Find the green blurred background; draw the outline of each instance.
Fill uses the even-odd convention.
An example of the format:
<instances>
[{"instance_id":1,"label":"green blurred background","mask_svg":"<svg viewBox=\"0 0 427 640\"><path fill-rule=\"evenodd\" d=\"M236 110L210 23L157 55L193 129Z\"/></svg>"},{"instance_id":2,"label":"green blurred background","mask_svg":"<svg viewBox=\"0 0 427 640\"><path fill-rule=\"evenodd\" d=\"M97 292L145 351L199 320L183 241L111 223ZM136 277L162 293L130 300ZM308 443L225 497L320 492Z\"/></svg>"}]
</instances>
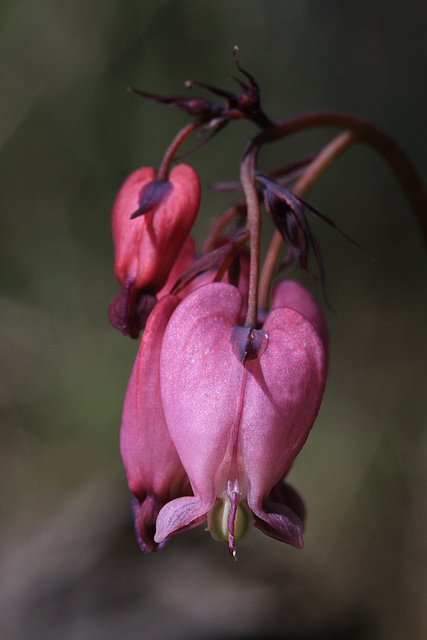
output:
<instances>
[{"instance_id":1,"label":"green blurred background","mask_svg":"<svg viewBox=\"0 0 427 640\"><path fill-rule=\"evenodd\" d=\"M357 146L336 162L310 196L310 201L337 222L375 256L375 263L329 228L313 225L325 256L328 294L334 311L326 311L331 331L331 369L324 401L317 423L289 478L305 497L309 513L305 549L299 553L256 532L239 546L239 562L232 563L225 548L200 529L175 538L161 554L145 557L134 543L128 493L117 446L121 407L137 344L109 327L106 310L119 285L114 281L110 215L114 195L126 174L142 164L158 165L166 145L186 121L184 114L128 94L128 85L159 93L183 93L183 82L191 77L234 91L231 49L238 44L241 64L259 80L265 110L273 119L315 109L344 109L373 120L395 137L427 180L426 2L413 0L410 5L390 1L228 0L91 0L2 0L0 7L0 191L1 195L0 432L1 523L0 636L12 640L54 638L69 639L162 638L423 639L427 635L426 462L427 363L426 358L427 267L424 247L408 205L388 168L370 149ZM232 200L232 196L209 192L208 185L217 180L237 180L242 150L254 127L237 122L188 159L201 175L204 191L196 232L199 242L212 221ZM265 169L305 154L330 138L330 132L298 135L262 153L260 163ZM320 296L317 284L302 278Z\"/></svg>"}]
</instances>

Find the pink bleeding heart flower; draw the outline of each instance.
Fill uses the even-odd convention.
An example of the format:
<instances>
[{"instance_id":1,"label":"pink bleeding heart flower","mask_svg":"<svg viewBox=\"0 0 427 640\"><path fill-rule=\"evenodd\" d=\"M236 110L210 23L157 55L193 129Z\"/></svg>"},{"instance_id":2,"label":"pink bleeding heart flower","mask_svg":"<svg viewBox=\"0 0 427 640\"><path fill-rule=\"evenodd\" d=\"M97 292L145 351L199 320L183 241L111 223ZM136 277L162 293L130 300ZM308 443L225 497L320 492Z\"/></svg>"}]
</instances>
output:
<instances>
[{"instance_id":1,"label":"pink bleeding heart flower","mask_svg":"<svg viewBox=\"0 0 427 640\"><path fill-rule=\"evenodd\" d=\"M158 512L165 503L179 496L192 494L188 479L169 434L163 411L160 390L160 353L164 331L171 315L179 302L177 296L166 296L158 303L152 312L147 323L128 386L124 406L120 436L120 446L129 486L135 497L132 504L138 543L141 549L146 552L155 551L165 543L159 545L154 541L155 525Z\"/></svg>"},{"instance_id":2,"label":"pink bleeding heart flower","mask_svg":"<svg viewBox=\"0 0 427 640\"><path fill-rule=\"evenodd\" d=\"M174 311L165 333L161 355L161 388L164 411L170 434L192 485L194 496L181 497L166 504L158 515L155 540L160 543L177 533L194 527L208 519L208 527L214 537L228 540L230 551L235 555L235 539L242 537L253 524L269 535L299 548L303 546L301 519L304 511L299 497L290 487L278 488L268 497L287 472L304 443L318 413L326 379L326 351L318 332L307 318L296 310L284 307L271 310L261 330L237 326L243 299L237 288L227 284L215 283L202 287L188 296Z\"/></svg>"},{"instance_id":3,"label":"pink bleeding heart flower","mask_svg":"<svg viewBox=\"0 0 427 640\"><path fill-rule=\"evenodd\" d=\"M112 223L113 237L115 248L115 274L123 289L115 298L110 306L109 317L112 324L124 334L136 338L156 300L155 295L165 284L171 269L193 225L200 202L200 183L196 171L187 164L179 164L172 169L167 181L158 180L154 167L142 167L131 174L125 181L120 189L113 206Z\"/></svg>"}]
</instances>

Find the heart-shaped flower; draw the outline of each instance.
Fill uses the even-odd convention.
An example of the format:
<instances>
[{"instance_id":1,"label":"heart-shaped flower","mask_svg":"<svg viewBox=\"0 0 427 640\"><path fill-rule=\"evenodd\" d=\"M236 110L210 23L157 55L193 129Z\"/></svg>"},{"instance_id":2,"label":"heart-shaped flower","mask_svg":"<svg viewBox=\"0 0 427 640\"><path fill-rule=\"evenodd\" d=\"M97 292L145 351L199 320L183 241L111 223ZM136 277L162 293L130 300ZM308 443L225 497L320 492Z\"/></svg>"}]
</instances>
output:
<instances>
[{"instance_id":1,"label":"heart-shaped flower","mask_svg":"<svg viewBox=\"0 0 427 640\"><path fill-rule=\"evenodd\" d=\"M137 337L148 315L155 303L154 297L166 283L168 276L194 223L200 201L200 185L198 176L194 169L186 164L179 164L172 169L167 181L157 180L155 168L145 166L133 172L121 186L113 207L112 222L113 237L115 248L115 274L123 289L115 298L110 306L109 317L112 324L126 335Z\"/></svg>"},{"instance_id":2,"label":"heart-shaped flower","mask_svg":"<svg viewBox=\"0 0 427 640\"><path fill-rule=\"evenodd\" d=\"M162 345L160 374L163 407L169 432L191 483L195 495L176 498L162 508L157 519L155 540L160 544L172 535L193 527L207 520L213 536L228 540L230 551L235 554L235 539L241 537L254 524L269 535L299 548L303 546L301 512L292 490L271 492L286 474L304 443L318 413L326 379L326 350L322 339L310 320L297 310L282 306L271 311L260 330L238 326L243 301L238 289L228 284L214 283L202 287L186 297L175 310L167 326Z\"/></svg>"}]
</instances>

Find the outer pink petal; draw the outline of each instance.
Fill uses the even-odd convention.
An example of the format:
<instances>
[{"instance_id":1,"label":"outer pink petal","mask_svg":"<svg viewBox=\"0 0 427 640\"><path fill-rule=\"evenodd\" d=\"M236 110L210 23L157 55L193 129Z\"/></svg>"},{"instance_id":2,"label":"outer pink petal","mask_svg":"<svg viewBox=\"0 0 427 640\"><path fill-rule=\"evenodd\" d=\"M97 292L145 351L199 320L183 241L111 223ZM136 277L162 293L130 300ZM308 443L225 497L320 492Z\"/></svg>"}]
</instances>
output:
<instances>
[{"instance_id":1,"label":"outer pink petal","mask_svg":"<svg viewBox=\"0 0 427 640\"><path fill-rule=\"evenodd\" d=\"M270 313L263 327L268 335L268 346L260 357L247 362L248 376L245 392L244 414L242 419L241 442L243 461L249 480L248 504L257 516L277 528L281 519L266 513L264 502L269 491L286 473L305 442L319 410L326 379L326 352L318 333L304 316L293 310L281 308ZM278 517L285 515L282 510L276 512ZM297 536L295 546L302 545ZM271 504L267 510L272 510Z\"/></svg>"},{"instance_id":2,"label":"outer pink petal","mask_svg":"<svg viewBox=\"0 0 427 640\"><path fill-rule=\"evenodd\" d=\"M141 235L146 232L146 215L130 221L130 217L139 207L139 200L141 192L146 185L156 180L156 171L154 167L143 166L131 173L122 184L114 202L112 217L112 229L115 248L115 272L118 280L124 287L130 272L133 280L135 280L138 267L137 263L139 239Z\"/></svg>"},{"instance_id":3,"label":"outer pink petal","mask_svg":"<svg viewBox=\"0 0 427 640\"><path fill-rule=\"evenodd\" d=\"M160 542L166 537L197 520L204 519L216 499L216 476L229 444L236 404L242 382L243 366L232 353L229 341L230 332L237 322L242 302L240 292L229 284L216 283L201 287L185 298L175 311L166 329L161 356L161 387L164 410L170 433L190 480L195 494L195 498L171 502L159 512L155 541Z\"/></svg>"},{"instance_id":4,"label":"outer pink petal","mask_svg":"<svg viewBox=\"0 0 427 640\"><path fill-rule=\"evenodd\" d=\"M153 494L164 502L180 494L179 487L185 483L186 475L168 431L163 411L160 392L159 368L160 352L164 330L173 311L179 302L176 296L167 296L160 301L151 314L144 333L129 383L125 399L120 436L120 447L130 489L141 502L147 494Z\"/></svg>"},{"instance_id":5,"label":"outer pink petal","mask_svg":"<svg viewBox=\"0 0 427 640\"><path fill-rule=\"evenodd\" d=\"M156 532L154 538L155 542L161 546L172 536L194 528L206 521L208 508L205 503L201 501L199 497L185 496L171 501L164 505L157 516L156 525Z\"/></svg>"},{"instance_id":6,"label":"outer pink petal","mask_svg":"<svg viewBox=\"0 0 427 640\"><path fill-rule=\"evenodd\" d=\"M117 278L124 287L128 281L132 281L138 290L145 289L150 293L155 293L163 287L185 239L188 235L196 217L200 201L200 183L196 172L190 165L180 164L171 169L169 180L172 187L158 206L153 210L131 220L130 216L139 208L139 200L143 187L156 179L156 173L153 167L143 167L132 173L123 184L114 204L112 222L115 251L115 270Z\"/></svg>"}]
</instances>

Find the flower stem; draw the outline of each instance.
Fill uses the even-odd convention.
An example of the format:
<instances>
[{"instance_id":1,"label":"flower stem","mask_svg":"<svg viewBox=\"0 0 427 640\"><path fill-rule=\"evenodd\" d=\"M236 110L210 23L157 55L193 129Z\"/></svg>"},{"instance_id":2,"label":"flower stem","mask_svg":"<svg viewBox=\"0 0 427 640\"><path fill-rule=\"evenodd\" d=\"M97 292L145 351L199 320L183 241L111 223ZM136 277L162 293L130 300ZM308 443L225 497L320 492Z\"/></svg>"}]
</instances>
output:
<instances>
[{"instance_id":1,"label":"flower stem","mask_svg":"<svg viewBox=\"0 0 427 640\"><path fill-rule=\"evenodd\" d=\"M170 166L177 151L180 146L189 135L200 126L204 124L204 120L196 120L189 123L179 131L172 141L162 159L157 176L158 180L166 181Z\"/></svg>"},{"instance_id":2,"label":"flower stem","mask_svg":"<svg viewBox=\"0 0 427 640\"><path fill-rule=\"evenodd\" d=\"M250 265L249 282L248 309L245 323L245 327L255 328L257 324L258 310L258 294L260 251L260 241L261 221L259 201L254 181L255 167L256 159L258 148L249 144L241 165L240 177L247 204L247 212L248 226L250 233Z\"/></svg>"}]
</instances>

